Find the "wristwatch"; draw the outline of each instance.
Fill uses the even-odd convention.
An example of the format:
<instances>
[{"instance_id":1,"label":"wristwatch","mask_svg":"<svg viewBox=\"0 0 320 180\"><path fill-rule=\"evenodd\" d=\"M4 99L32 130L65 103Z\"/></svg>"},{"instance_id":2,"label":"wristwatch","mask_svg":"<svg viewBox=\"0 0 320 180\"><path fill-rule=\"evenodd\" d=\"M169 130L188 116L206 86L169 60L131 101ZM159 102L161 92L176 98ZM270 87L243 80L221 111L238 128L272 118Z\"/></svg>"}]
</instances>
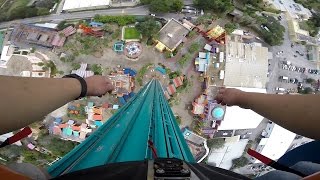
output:
<instances>
[{"instance_id":1,"label":"wristwatch","mask_svg":"<svg viewBox=\"0 0 320 180\"><path fill-rule=\"evenodd\" d=\"M68 75L63 76L63 78L74 78L78 80L80 82L81 86L81 93L79 97L75 99L79 99L86 96L87 92L87 84L85 80L83 80L85 79L76 74L70 74Z\"/></svg>"}]
</instances>

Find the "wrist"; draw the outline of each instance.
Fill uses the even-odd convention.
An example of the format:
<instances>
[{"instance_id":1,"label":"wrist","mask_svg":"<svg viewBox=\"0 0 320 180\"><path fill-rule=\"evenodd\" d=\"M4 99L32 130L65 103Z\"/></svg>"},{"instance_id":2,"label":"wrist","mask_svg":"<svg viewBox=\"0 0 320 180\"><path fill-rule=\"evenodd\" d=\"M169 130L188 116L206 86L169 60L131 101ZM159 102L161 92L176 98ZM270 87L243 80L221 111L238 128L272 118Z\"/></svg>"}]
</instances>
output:
<instances>
[{"instance_id":1,"label":"wrist","mask_svg":"<svg viewBox=\"0 0 320 180\"><path fill-rule=\"evenodd\" d=\"M243 108L248 109L248 105L249 107L248 103L247 105L249 93L248 92L240 91L239 90L239 94L235 97L237 97L236 103L239 107Z\"/></svg>"}]
</instances>

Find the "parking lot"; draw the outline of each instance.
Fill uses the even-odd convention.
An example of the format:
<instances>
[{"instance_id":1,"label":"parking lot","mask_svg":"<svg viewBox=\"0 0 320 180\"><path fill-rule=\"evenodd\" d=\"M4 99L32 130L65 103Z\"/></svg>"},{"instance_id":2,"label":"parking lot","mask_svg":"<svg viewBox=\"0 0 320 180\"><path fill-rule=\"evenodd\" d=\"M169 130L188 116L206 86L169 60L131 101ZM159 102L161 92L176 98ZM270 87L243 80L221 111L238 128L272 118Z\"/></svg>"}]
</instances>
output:
<instances>
[{"instance_id":1,"label":"parking lot","mask_svg":"<svg viewBox=\"0 0 320 180\"><path fill-rule=\"evenodd\" d=\"M280 21L283 26L285 26L286 30L284 37L284 43L280 46L274 46L269 49L273 52L273 59L269 61L269 81L267 85L267 92L273 94L277 92L276 88L283 88L286 90L290 90L294 89L297 90L298 84L296 83L290 83L290 79L296 79L301 82L308 78L312 78L316 80L320 79L320 75L316 74L311 74L307 71L310 69L317 69L317 63L313 62L307 60L307 50L304 45L296 44L292 44L289 38L287 29L289 29L285 18ZM279 80L282 77L289 77L288 82ZM289 61L291 65L287 65L287 69L283 67L284 62L286 62ZM305 68L304 72L297 71L297 68Z\"/></svg>"}]
</instances>

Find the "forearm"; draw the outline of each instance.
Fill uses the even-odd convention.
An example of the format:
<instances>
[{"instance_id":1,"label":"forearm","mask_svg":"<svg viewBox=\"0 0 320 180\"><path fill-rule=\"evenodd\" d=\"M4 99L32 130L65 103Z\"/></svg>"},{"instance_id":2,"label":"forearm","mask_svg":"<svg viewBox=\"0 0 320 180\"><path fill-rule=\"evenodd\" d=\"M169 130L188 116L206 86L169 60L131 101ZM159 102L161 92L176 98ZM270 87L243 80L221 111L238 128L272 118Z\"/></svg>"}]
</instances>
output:
<instances>
[{"instance_id":1,"label":"forearm","mask_svg":"<svg viewBox=\"0 0 320 180\"><path fill-rule=\"evenodd\" d=\"M320 135L319 131L320 123L319 119L320 115L320 111L318 107L320 106L320 96L316 95L277 95L254 93L245 93L240 97L240 101L239 103L240 107L247 108L252 110L282 126L287 129L302 135L312 138L316 139L320 139Z\"/></svg>"},{"instance_id":2,"label":"forearm","mask_svg":"<svg viewBox=\"0 0 320 180\"><path fill-rule=\"evenodd\" d=\"M2 112L0 114L0 134L12 131L28 125L36 121L42 120L49 113L60 107L79 96L81 91L81 86L79 81L71 78L58 79L50 78L52 79L44 78L30 78L12 77L0 76L1 87L0 90L0 95L2 98L0 102L0 108Z\"/></svg>"}]
</instances>

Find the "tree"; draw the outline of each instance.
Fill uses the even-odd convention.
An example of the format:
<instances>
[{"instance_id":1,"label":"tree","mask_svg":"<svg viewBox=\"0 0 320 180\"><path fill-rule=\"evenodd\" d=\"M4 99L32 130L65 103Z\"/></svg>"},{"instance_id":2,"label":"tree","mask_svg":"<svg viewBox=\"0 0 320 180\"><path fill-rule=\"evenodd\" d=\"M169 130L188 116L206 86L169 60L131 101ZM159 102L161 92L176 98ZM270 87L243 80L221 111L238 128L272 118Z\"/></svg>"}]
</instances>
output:
<instances>
[{"instance_id":1,"label":"tree","mask_svg":"<svg viewBox=\"0 0 320 180\"><path fill-rule=\"evenodd\" d=\"M306 81L307 83L311 84L316 82L316 80L312 78L307 78Z\"/></svg>"},{"instance_id":2,"label":"tree","mask_svg":"<svg viewBox=\"0 0 320 180\"><path fill-rule=\"evenodd\" d=\"M193 52L199 51L200 47L200 44L197 42L195 42L192 44L191 45L189 48L189 52L191 53L195 53Z\"/></svg>"},{"instance_id":3,"label":"tree","mask_svg":"<svg viewBox=\"0 0 320 180\"><path fill-rule=\"evenodd\" d=\"M73 70L75 70L80 69L81 65L78 63L72 63L72 65L71 65Z\"/></svg>"},{"instance_id":4,"label":"tree","mask_svg":"<svg viewBox=\"0 0 320 180\"><path fill-rule=\"evenodd\" d=\"M49 15L50 13L48 8L38 8L37 13L38 16Z\"/></svg>"},{"instance_id":5,"label":"tree","mask_svg":"<svg viewBox=\"0 0 320 180\"><path fill-rule=\"evenodd\" d=\"M183 7L183 3L182 0L173 0L172 3L171 8L170 6L171 11L178 12L180 12L181 11Z\"/></svg>"},{"instance_id":6,"label":"tree","mask_svg":"<svg viewBox=\"0 0 320 180\"><path fill-rule=\"evenodd\" d=\"M225 24L225 29L227 33L227 34L231 34L234 30L238 28L239 25L236 23L229 23Z\"/></svg>"},{"instance_id":7,"label":"tree","mask_svg":"<svg viewBox=\"0 0 320 180\"><path fill-rule=\"evenodd\" d=\"M42 62L38 62L37 65L40 66L44 66L44 63Z\"/></svg>"},{"instance_id":8,"label":"tree","mask_svg":"<svg viewBox=\"0 0 320 180\"><path fill-rule=\"evenodd\" d=\"M226 14L232 11L233 11L234 7L232 1L230 0L194 0L194 5L199 9L207 10L218 14Z\"/></svg>"},{"instance_id":9,"label":"tree","mask_svg":"<svg viewBox=\"0 0 320 180\"><path fill-rule=\"evenodd\" d=\"M238 168L246 166L249 162L249 161L246 157L242 156L239 158L233 159L232 162L233 165L232 166L233 170L235 168Z\"/></svg>"},{"instance_id":10,"label":"tree","mask_svg":"<svg viewBox=\"0 0 320 180\"><path fill-rule=\"evenodd\" d=\"M225 141L223 138L215 138L213 139L208 139L207 142L207 146L210 148L215 149L219 149L223 147L224 147Z\"/></svg>"},{"instance_id":11,"label":"tree","mask_svg":"<svg viewBox=\"0 0 320 180\"><path fill-rule=\"evenodd\" d=\"M188 35L188 37L192 38L197 35L197 32L193 31L191 31Z\"/></svg>"},{"instance_id":12,"label":"tree","mask_svg":"<svg viewBox=\"0 0 320 180\"><path fill-rule=\"evenodd\" d=\"M112 28L111 28L109 24L106 24L103 26L103 30L110 34L114 32Z\"/></svg>"},{"instance_id":13,"label":"tree","mask_svg":"<svg viewBox=\"0 0 320 180\"><path fill-rule=\"evenodd\" d=\"M67 27L66 25L66 21L64 20L60 22L57 27L58 30L61 30Z\"/></svg>"},{"instance_id":14,"label":"tree","mask_svg":"<svg viewBox=\"0 0 320 180\"><path fill-rule=\"evenodd\" d=\"M268 28L268 31L264 29L260 28L259 30L262 35L262 36L266 42L272 46L280 45L283 43L284 37L285 28L273 17L269 16L267 19L267 23L263 24L262 25Z\"/></svg>"},{"instance_id":15,"label":"tree","mask_svg":"<svg viewBox=\"0 0 320 180\"><path fill-rule=\"evenodd\" d=\"M302 92L302 94L311 94L313 91L313 89L309 87L306 87Z\"/></svg>"},{"instance_id":16,"label":"tree","mask_svg":"<svg viewBox=\"0 0 320 180\"><path fill-rule=\"evenodd\" d=\"M91 67L91 69L94 73L96 75L102 75L103 71L103 70L101 66L97 64L93 64Z\"/></svg>"},{"instance_id":17,"label":"tree","mask_svg":"<svg viewBox=\"0 0 320 180\"><path fill-rule=\"evenodd\" d=\"M159 24L152 18L148 19L147 21L141 22L136 25L136 29L144 36L142 37L148 38L153 37L159 32L160 28Z\"/></svg>"},{"instance_id":18,"label":"tree","mask_svg":"<svg viewBox=\"0 0 320 180\"><path fill-rule=\"evenodd\" d=\"M191 55L189 53L184 55L183 55L181 59L178 60L178 64L182 67L184 67L185 64L191 59Z\"/></svg>"},{"instance_id":19,"label":"tree","mask_svg":"<svg viewBox=\"0 0 320 180\"><path fill-rule=\"evenodd\" d=\"M164 13L166 13L170 11L169 0L152 0L152 2L150 4L150 8L149 8L151 12Z\"/></svg>"}]
</instances>

